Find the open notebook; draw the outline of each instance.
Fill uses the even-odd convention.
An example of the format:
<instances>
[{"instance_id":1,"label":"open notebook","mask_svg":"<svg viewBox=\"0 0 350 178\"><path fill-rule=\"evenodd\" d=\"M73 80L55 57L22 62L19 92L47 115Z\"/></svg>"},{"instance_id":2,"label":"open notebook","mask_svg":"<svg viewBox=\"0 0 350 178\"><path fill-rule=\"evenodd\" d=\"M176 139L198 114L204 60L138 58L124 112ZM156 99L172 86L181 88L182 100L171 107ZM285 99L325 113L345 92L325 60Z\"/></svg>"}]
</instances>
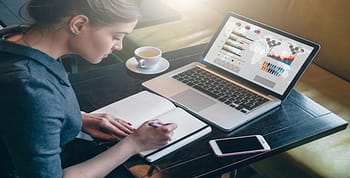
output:
<instances>
[{"instance_id":1,"label":"open notebook","mask_svg":"<svg viewBox=\"0 0 350 178\"><path fill-rule=\"evenodd\" d=\"M163 147L159 149L151 150L139 153L148 161L151 162L155 161L172 152L206 135L211 132L211 127L182 109L177 107L171 102L165 98L147 91L142 91L94 111L94 113L108 113L118 118L120 118L132 123L135 128L139 127L144 122L151 119L158 119L165 123L176 123L178 126L174 133L171 141ZM78 138L86 138L86 135L80 134Z\"/></svg>"}]
</instances>

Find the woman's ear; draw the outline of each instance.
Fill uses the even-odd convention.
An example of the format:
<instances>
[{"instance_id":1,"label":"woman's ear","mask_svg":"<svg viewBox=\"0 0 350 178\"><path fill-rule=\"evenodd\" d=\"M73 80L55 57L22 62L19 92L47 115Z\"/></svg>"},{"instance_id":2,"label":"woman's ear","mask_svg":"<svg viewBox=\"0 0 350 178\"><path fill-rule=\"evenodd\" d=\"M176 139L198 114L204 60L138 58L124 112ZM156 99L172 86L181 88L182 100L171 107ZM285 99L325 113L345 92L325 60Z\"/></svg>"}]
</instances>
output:
<instances>
[{"instance_id":1,"label":"woman's ear","mask_svg":"<svg viewBox=\"0 0 350 178\"><path fill-rule=\"evenodd\" d=\"M88 17L84 15L77 15L75 16L74 16L70 19L69 28L72 33L76 35L77 35L88 25L89 21Z\"/></svg>"}]
</instances>

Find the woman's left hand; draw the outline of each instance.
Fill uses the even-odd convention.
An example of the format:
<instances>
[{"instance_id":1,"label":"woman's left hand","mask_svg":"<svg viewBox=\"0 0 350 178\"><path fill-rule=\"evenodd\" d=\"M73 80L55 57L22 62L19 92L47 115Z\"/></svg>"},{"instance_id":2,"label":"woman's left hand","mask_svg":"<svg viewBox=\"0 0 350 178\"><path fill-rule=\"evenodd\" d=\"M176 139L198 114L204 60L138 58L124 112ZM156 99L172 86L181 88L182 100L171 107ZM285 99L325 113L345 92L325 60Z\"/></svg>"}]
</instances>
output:
<instances>
[{"instance_id":1,"label":"woman's left hand","mask_svg":"<svg viewBox=\"0 0 350 178\"><path fill-rule=\"evenodd\" d=\"M83 123L82 130L90 135L95 138L112 141L116 141L118 139L123 138L128 135L132 133L135 129L131 126L131 124L126 121L119 119L116 118L111 115L103 113L89 113L81 112L83 120Z\"/></svg>"}]
</instances>

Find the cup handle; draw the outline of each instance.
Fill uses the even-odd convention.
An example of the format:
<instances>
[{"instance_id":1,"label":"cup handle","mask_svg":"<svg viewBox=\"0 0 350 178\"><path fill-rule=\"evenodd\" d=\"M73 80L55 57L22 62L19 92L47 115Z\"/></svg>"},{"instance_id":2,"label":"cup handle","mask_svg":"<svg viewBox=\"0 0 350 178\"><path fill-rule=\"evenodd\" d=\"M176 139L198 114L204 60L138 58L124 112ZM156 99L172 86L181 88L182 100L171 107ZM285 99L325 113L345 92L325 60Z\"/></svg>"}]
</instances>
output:
<instances>
[{"instance_id":1,"label":"cup handle","mask_svg":"<svg viewBox=\"0 0 350 178\"><path fill-rule=\"evenodd\" d=\"M144 68L145 67L144 62L146 60L142 59L141 59L137 62L139 62L139 66L142 68Z\"/></svg>"}]
</instances>

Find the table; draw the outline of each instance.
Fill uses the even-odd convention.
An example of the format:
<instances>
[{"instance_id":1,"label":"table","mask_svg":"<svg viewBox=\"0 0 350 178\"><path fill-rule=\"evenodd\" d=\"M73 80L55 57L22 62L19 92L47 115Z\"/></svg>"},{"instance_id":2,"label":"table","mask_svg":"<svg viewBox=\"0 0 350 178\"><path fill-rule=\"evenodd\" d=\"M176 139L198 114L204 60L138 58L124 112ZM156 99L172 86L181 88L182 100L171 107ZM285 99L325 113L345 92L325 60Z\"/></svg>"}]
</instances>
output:
<instances>
[{"instance_id":1,"label":"table","mask_svg":"<svg viewBox=\"0 0 350 178\"><path fill-rule=\"evenodd\" d=\"M124 164L132 173L141 177L145 177L153 175L163 177L211 177L225 173L248 165L252 163L288 150L346 128L348 123L327 109L316 103L294 89L280 107L237 129L228 133L223 132L213 127L213 132L209 135L179 150L150 165L139 156L134 156ZM125 67L123 63L103 67L85 72L70 75L70 79L83 111L89 112L123 98L144 89L140 83L158 75L146 75L138 74L128 71ZM272 148L270 152L221 158L215 157L208 144L209 139L236 136L249 135L252 134L260 134L264 136ZM205 48L206 44L195 46L165 53L162 55L170 61L170 67L168 71L183 65L197 60Z\"/></svg>"}]
</instances>

